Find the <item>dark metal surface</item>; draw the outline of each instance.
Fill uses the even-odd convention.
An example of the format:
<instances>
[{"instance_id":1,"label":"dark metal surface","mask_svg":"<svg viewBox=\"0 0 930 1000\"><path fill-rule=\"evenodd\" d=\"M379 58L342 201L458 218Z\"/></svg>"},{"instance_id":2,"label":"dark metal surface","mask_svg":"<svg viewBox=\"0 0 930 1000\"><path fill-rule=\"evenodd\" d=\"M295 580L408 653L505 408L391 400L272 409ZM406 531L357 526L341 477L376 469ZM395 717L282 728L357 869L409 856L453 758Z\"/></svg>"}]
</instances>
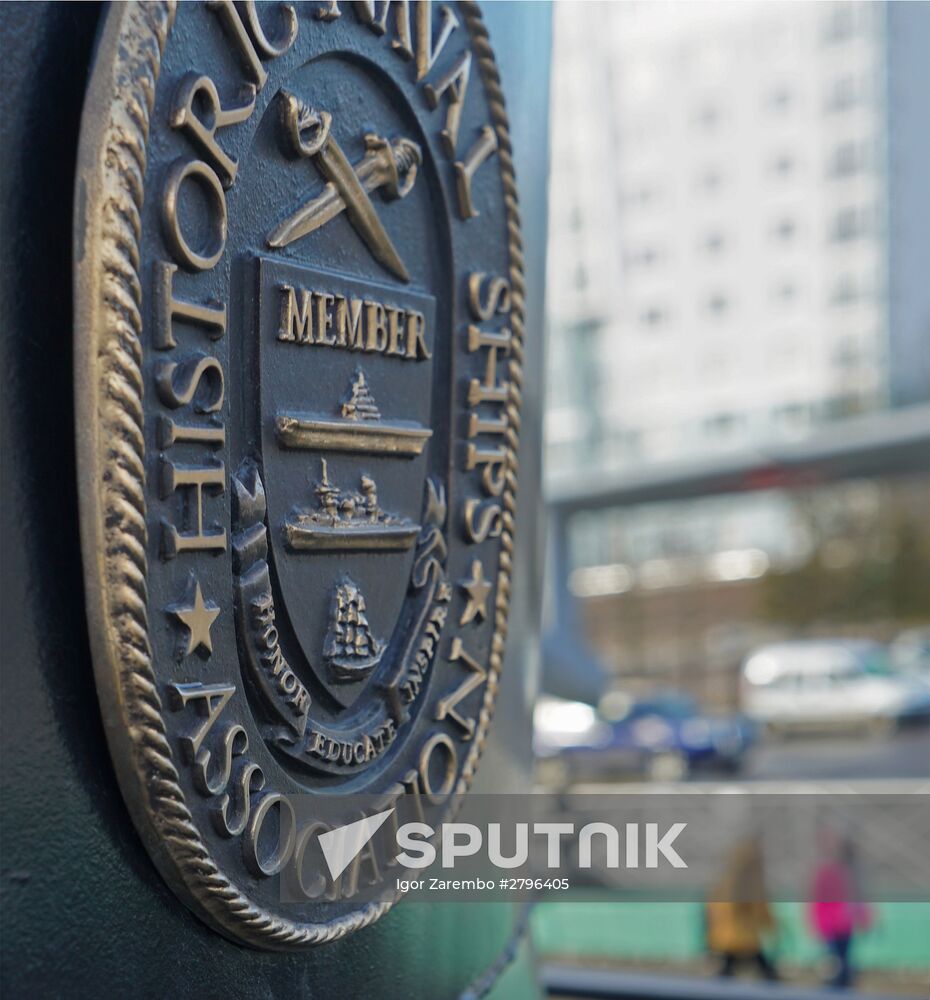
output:
<instances>
[{"instance_id":1,"label":"dark metal surface","mask_svg":"<svg viewBox=\"0 0 930 1000\"><path fill-rule=\"evenodd\" d=\"M143 850L116 786L94 697L80 569L72 433L70 267L73 175L80 108L96 30L97 8L35 4L3 7L3 360L3 827L3 985L6 995L252 996L301 994L347 996L373 992L394 996L452 996L484 978L510 946L515 916L512 908L500 906L400 907L377 926L307 956L260 954L227 942L193 918L171 894ZM512 649L501 693L504 741L488 748L489 763L501 769L484 783L500 789L526 766L526 672L533 656L520 641ZM545 110L545 56L549 29L545 10L507 5L493 14L493 30L519 59L531 43L539 63L537 89L525 96L524 109ZM530 249L531 313L538 322L543 242ZM543 185L536 179L527 200L530 214L542 219ZM527 626L525 597L514 612L518 629ZM525 481L539 469L532 453L521 471ZM537 493L530 480L527 500Z\"/></svg>"}]
</instances>

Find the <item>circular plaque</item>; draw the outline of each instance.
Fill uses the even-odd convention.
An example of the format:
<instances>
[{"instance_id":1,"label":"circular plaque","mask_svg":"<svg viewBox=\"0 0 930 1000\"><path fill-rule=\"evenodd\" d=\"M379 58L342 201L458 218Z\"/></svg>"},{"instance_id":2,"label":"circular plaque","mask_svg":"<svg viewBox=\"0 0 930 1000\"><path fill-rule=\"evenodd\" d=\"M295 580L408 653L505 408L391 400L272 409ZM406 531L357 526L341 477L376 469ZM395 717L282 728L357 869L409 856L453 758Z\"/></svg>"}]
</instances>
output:
<instances>
[{"instance_id":1,"label":"circular plaque","mask_svg":"<svg viewBox=\"0 0 930 1000\"><path fill-rule=\"evenodd\" d=\"M114 764L134 821L163 876L192 909L226 935L260 948L298 948L338 938L377 919L394 901L389 815L448 814L471 782L491 721L501 667L509 600L523 329L521 245L507 118L488 35L475 5L220 2L113 4L106 15L83 117L76 202L76 417L87 602L100 702ZM321 835L374 816L383 825L365 852L338 874L326 867Z\"/></svg>"}]
</instances>

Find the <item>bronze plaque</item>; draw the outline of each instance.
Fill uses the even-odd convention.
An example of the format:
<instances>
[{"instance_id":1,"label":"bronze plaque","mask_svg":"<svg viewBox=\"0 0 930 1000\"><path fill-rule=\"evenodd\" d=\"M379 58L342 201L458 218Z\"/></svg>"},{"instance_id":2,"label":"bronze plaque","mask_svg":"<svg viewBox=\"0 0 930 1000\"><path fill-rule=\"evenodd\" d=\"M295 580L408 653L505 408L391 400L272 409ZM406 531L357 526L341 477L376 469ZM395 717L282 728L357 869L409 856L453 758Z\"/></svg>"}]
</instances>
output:
<instances>
[{"instance_id":1,"label":"bronze plaque","mask_svg":"<svg viewBox=\"0 0 930 1000\"><path fill-rule=\"evenodd\" d=\"M397 899L390 887L361 899L357 869L334 880L313 869L308 846L326 825L294 812L289 796L330 803L352 791L391 802L452 803L470 784L487 735L501 668L509 600L523 329L521 243L508 128L499 78L480 13L474 4L312 2L272 4L213 0L205 3L113 4L106 15L82 125L76 220L77 439L88 614L104 722L121 787L148 850L170 884L198 914L232 938L265 948L298 948L338 938L377 919ZM286 875L306 890L300 899L282 895L277 881Z\"/></svg>"}]
</instances>

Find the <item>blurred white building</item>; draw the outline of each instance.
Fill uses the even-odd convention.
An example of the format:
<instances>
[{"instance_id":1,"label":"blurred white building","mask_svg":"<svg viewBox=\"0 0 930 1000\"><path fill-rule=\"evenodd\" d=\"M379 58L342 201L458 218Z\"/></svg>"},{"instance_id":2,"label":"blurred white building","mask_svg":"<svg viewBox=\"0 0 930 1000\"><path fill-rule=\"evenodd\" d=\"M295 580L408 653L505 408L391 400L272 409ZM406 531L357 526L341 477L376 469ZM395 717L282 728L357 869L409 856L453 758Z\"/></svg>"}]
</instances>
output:
<instances>
[{"instance_id":1,"label":"blurred white building","mask_svg":"<svg viewBox=\"0 0 930 1000\"><path fill-rule=\"evenodd\" d=\"M927 5L857 3L557 3L555 10L549 281L550 346L546 435L549 485L589 472L714 454L804 432L819 422L880 407L894 400L893 372L910 373L912 383L902 395L919 400L930 353L930 303L925 273L930 225L893 210L888 181L897 168L891 142L888 93L899 92L914 105L909 119L897 102L895 125L923 147L907 162L927 161L926 93L896 83L889 39L911 44L913 66L921 63L920 44L900 23L907 7L926 8L916 16L927 22ZM913 277L895 301L907 303L898 348L889 323L890 235L903 225ZM911 172L911 191L926 211L926 180Z\"/></svg>"}]
</instances>

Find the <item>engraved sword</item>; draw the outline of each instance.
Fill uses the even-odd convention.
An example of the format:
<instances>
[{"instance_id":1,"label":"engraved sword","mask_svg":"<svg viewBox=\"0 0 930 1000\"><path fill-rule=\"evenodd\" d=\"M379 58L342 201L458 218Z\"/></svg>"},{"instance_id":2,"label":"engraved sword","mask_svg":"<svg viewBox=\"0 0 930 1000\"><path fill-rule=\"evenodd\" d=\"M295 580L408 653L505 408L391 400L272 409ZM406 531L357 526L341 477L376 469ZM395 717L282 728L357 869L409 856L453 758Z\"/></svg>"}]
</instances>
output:
<instances>
[{"instance_id":1,"label":"engraved sword","mask_svg":"<svg viewBox=\"0 0 930 1000\"><path fill-rule=\"evenodd\" d=\"M343 211L360 234L377 260L404 281L409 281L409 274L376 213L367 193L382 188L388 198L404 198L413 187L421 160L421 150L417 144L403 137L389 141L373 134L365 135L366 155L353 168L331 133L331 114L307 106L292 94L285 92L283 96L283 119L287 136L297 155L312 159L327 181L322 193L305 204L268 235L267 244L273 247L284 247L316 230Z\"/></svg>"}]
</instances>

